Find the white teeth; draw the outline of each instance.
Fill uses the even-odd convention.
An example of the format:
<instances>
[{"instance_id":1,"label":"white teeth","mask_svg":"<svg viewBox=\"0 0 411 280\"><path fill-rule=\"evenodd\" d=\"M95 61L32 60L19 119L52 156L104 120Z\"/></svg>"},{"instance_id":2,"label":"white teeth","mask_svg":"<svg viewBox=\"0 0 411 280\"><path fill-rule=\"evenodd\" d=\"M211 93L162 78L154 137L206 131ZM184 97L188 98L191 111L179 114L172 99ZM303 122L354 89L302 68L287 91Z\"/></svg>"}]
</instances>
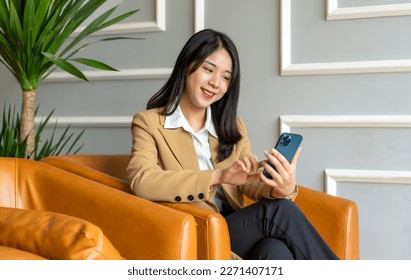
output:
<instances>
[{"instance_id":1,"label":"white teeth","mask_svg":"<svg viewBox=\"0 0 411 280\"><path fill-rule=\"evenodd\" d=\"M214 94L210 92L209 91L204 89L205 94L209 96L213 96Z\"/></svg>"}]
</instances>

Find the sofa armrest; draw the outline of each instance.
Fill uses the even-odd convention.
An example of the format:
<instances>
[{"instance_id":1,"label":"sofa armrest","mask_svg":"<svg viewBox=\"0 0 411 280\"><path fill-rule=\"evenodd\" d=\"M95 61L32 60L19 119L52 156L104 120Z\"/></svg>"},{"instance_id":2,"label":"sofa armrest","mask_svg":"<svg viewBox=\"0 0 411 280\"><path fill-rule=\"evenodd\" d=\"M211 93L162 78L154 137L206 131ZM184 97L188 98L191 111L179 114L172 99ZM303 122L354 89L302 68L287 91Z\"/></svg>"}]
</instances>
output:
<instances>
[{"instance_id":1,"label":"sofa armrest","mask_svg":"<svg viewBox=\"0 0 411 280\"><path fill-rule=\"evenodd\" d=\"M231 259L231 248L228 227L224 218L220 214L210 210L204 209L189 203L157 202L160 204L179 211L192 215L197 223L197 249L198 259L207 260L227 260Z\"/></svg>"},{"instance_id":2,"label":"sofa armrest","mask_svg":"<svg viewBox=\"0 0 411 280\"><path fill-rule=\"evenodd\" d=\"M21 251L31 253L47 259L62 260L82 260L86 259L99 260L121 260L122 256L120 254L103 233L100 228L84 220L62 214L35 210L0 207L0 246L13 248Z\"/></svg>"},{"instance_id":3,"label":"sofa armrest","mask_svg":"<svg viewBox=\"0 0 411 280\"><path fill-rule=\"evenodd\" d=\"M185 213L174 210L126 193L117 191L105 186L84 185L82 188L86 188L79 199L77 194L66 188L59 191L70 201L75 201L75 207L71 208L67 205L61 207L57 205L58 200L51 205L52 208L58 207L58 211L64 211L83 218L99 225L114 245L126 259L164 260L197 259L197 247L196 224L193 217ZM61 199L59 203L64 203Z\"/></svg>"},{"instance_id":4,"label":"sofa armrest","mask_svg":"<svg viewBox=\"0 0 411 280\"><path fill-rule=\"evenodd\" d=\"M359 259L358 211L357 207L354 202L340 198L331 196L305 187L300 187L298 196L295 201L328 244L341 259ZM198 253L199 259L224 259L228 258L229 246L228 230L224 220L222 224L223 218L218 214L192 205L188 205L177 203L161 203L167 206L194 216L198 226L197 236L199 241ZM113 165L122 170L126 169L128 155L72 155L47 158L42 160L50 164L88 178L93 179L103 184L119 189L115 187L122 179L121 174L114 175L118 178L111 177ZM105 181L107 177L111 180L117 180L117 182L112 182ZM248 204L252 203L246 196L245 198ZM129 190L128 186L124 188Z\"/></svg>"},{"instance_id":5,"label":"sofa armrest","mask_svg":"<svg viewBox=\"0 0 411 280\"><path fill-rule=\"evenodd\" d=\"M342 259L359 259L359 237L358 210L355 202L343 198L337 197L304 187L300 186L298 195L295 201L298 206L303 212L337 256Z\"/></svg>"},{"instance_id":6,"label":"sofa armrest","mask_svg":"<svg viewBox=\"0 0 411 280\"><path fill-rule=\"evenodd\" d=\"M115 189L71 173L45 163L29 160L0 158L0 165L15 164L16 166L10 169L15 170L15 174L10 174L10 178L16 178L13 194L13 198L6 199L14 204L8 207L27 208L55 212L81 218L98 226L125 259L197 259L196 234L196 226L194 218L188 214L174 210ZM5 188L0 180L0 188Z\"/></svg>"},{"instance_id":7,"label":"sofa armrest","mask_svg":"<svg viewBox=\"0 0 411 280\"><path fill-rule=\"evenodd\" d=\"M117 189L122 190L128 193L132 193L127 183L122 179L120 172L112 170L113 166L122 170L125 172L128 161L128 155L68 155L49 157L40 160L43 162L67 171ZM217 213L188 204L170 203L159 203L171 208L193 216L197 225L198 255L198 259L230 259L230 244L227 225L223 217Z\"/></svg>"}]
</instances>

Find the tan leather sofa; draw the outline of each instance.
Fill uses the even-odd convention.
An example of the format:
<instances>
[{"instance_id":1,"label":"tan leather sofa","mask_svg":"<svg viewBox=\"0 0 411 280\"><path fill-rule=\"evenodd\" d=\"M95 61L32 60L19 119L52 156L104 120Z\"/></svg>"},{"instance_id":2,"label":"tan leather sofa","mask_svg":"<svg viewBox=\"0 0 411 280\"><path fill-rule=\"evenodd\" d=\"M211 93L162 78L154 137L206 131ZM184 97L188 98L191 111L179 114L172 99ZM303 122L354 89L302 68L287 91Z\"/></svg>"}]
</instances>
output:
<instances>
[{"instance_id":1,"label":"tan leather sofa","mask_svg":"<svg viewBox=\"0 0 411 280\"><path fill-rule=\"evenodd\" d=\"M337 256L342 259L359 259L359 243L358 210L355 202L342 198L333 196L305 187L300 187L298 196L295 201ZM130 188L126 181L126 168L128 161L128 155L67 155L44 158L42 161L49 164L112 187L130 193ZM231 259L230 244L227 225L222 215L185 203L160 202L163 205L193 215L197 223L197 244L198 259Z\"/></svg>"},{"instance_id":2,"label":"tan leather sofa","mask_svg":"<svg viewBox=\"0 0 411 280\"><path fill-rule=\"evenodd\" d=\"M194 218L188 214L168 208L126 193L41 162L31 160L10 158L0 158L0 259L141 259L146 260L197 259L196 225Z\"/></svg>"}]
</instances>

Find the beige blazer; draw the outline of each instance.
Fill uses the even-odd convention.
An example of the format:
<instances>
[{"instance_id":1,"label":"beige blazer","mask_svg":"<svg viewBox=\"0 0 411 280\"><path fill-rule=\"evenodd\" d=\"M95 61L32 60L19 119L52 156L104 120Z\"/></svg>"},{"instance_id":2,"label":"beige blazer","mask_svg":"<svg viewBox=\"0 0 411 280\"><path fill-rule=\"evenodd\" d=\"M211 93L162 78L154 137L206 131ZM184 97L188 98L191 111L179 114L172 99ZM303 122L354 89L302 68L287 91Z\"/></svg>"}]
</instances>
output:
<instances>
[{"instance_id":1,"label":"beige blazer","mask_svg":"<svg viewBox=\"0 0 411 280\"><path fill-rule=\"evenodd\" d=\"M127 177L133 191L136 195L152 201L185 202L189 202L204 208L212 209L218 211L217 207L210 201L216 191L216 185L210 185L212 170L200 170L196 153L191 135L181 128L173 129L164 129L165 116L159 114L159 109L151 109L136 114L133 119L132 126L132 149L127 170ZM248 185L238 186L223 184L222 187L229 202L234 209L245 207L243 193L254 200L270 197L271 188L258 180ZM227 168L239 158L252 155L251 148L244 124L238 117L238 126L243 138L236 144L230 157L222 162L217 162L218 140L210 135L209 140L214 168Z\"/></svg>"}]
</instances>

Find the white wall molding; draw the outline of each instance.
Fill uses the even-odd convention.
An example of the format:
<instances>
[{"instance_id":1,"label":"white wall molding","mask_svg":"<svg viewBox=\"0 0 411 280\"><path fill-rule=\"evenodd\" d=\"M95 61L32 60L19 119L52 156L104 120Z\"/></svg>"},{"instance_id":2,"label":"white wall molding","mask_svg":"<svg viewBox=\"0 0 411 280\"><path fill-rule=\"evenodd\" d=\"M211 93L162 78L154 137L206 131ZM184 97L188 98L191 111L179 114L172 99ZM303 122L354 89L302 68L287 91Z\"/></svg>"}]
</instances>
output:
<instances>
[{"instance_id":1,"label":"white wall molding","mask_svg":"<svg viewBox=\"0 0 411 280\"><path fill-rule=\"evenodd\" d=\"M281 40L280 44L281 54L281 75L291 75L292 71L290 72L289 68L292 66L291 55L291 15L291 0L281 0L280 15L280 34Z\"/></svg>"},{"instance_id":2,"label":"white wall molding","mask_svg":"<svg viewBox=\"0 0 411 280\"><path fill-rule=\"evenodd\" d=\"M292 49L291 34L292 30L291 21L291 0L281 0L281 7L280 11L281 23L281 69L280 74L283 76L310 75L346 74L373 73L406 72L411 72L411 59L395 60L358 61L336 62L314 63L305 63L301 64L292 62ZM335 9L336 2L331 2L331 9Z\"/></svg>"},{"instance_id":3,"label":"white wall molding","mask_svg":"<svg viewBox=\"0 0 411 280\"><path fill-rule=\"evenodd\" d=\"M167 79L171 74L173 68L145 68L143 69L121 69L117 72L113 71L91 70L83 71L86 77L92 81L128 80L153 79ZM165 0L156 0L156 22L145 22L126 24L117 24L105 34L135 32L165 31L165 19L166 11ZM204 29L205 21L205 4L204 0L194 0L194 33ZM66 72L58 71L54 71L43 81L46 83L77 82L82 81Z\"/></svg>"},{"instance_id":4,"label":"white wall molding","mask_svg":"<svg viewBox=\"0 0 411 280\"><path fill-rule=\"evenodd\" d=\"M379 17L402 16L406 16L411 15L411 3L392 4L386 5L376 5L364 6L352 7L338 8L338 0L327 0L327 11L326 20L340 20L351 19L372 18Z\"/></svg>"},{"instance_id":5,"label":"white wall molding","mask_svg":"<svg viewBox=\"0 0 411 280\"><path fill-rule=\"evenodd\" d=\"M336 196L338 195L337 186L338 182L370 183L400 184L411 184L411 172L407 171L396 171L374 170L359 170L337 169L325 169L325 177L326 193Z\"/></svg>"},{"instance_id":6,"label":"white wall molding","mask_svg":"<svg viewBox=\"0 0 411 280\"><path fill-rule=\"evenodd\" d=\"M91 81L95 81L100 80L100 81L121 80L159 79L165 79L169 77L172 71L172 68L146 68L144 69L123 69L119 71L115 71L93 70L83 71L84 75ZM50 74L44 81L46 83L69 82L77 82L82 81L78 78L66 72L56 71Z\"/></svg>"},{"instance_id":7,"label":"white wall molding","mask_svg":"<svg viewBox=\"0 0 411 280\"><path fill-rule=\"evenodd\" d=\"M153 32L166 31L166 7L165 0L155 0L155 20L153 21L138 22L126 23L119 23L108 27L91 35L92 36L108 35L130 33L136 33ZM79 27L73 34L74 37L79 34L86 27Z\"/></svg>"},{"instance_id":8,"label":"white wall molding","mask_svg":"<svg viewBox=\"0 0 411 280\"><path fill-rule=\"evenodd\" d=\"M205 4L204 0L195 0L194 6L195 4L194 13L195 18L194 27L194 33L204 29L205 25Z\"/></svg>"},{"instance_id":9,"label":"white wall molding","mask_svg":"<svg viewBox=\"0 0 411 280\"><path fill-rule=\"evenodd\" d=\"M411 59L405 59L403 60L389 60L367 61L332 62L320 63L290 64L284 63L282 64L281 75L284 76L313 75L349 74L376 73L386 73L407 72L411 71ZM291 55L286 52L284 55L291 57Z\"/></svg>"},{"instance_id":10,"label":"white wall molding","mask_svg":"<svg viewBox=\"0 0 411 280\"><path fill-rule=\"evenodd\" d=\"M68 126L80 128L130 128L132 120L132 116L58 116L51 116L47 124L47 127L52 127L55 125L59 128ZM47 117L35 117L35 124L39 125L41 121Z\"/></svg>"},{"instance_id":11,"label":"white wall molding","mask_svg":"<svg viewBox=\"0 0 411 280\"><path fill-rule=\"evenodd\" d=\"M411 128L411 115L398 116L319 116L297 115L285 115L280 117L280 128L281 132L291 132L292 128L368 128ZM132 119L132 116L61 116L57 117L55 116L50 118L48 123L50 127L57 122L57 127L64 127L70 124L74 127L129 127ZM37 124L46 117L36 117L36 122Z\"/></svg>"},{"instance_id":12,"label":"white wall molding","mask_svg":"<svg viewBox=\"0 0 411 280\"><path fill-rule=\"evenodd\" d=\"M292 127L293 128L341 128L411 128L411 115L349 115L345 116L331 115L284 115L280 117L280 132L290 132Z\"/></svg>"}]
</instances>

